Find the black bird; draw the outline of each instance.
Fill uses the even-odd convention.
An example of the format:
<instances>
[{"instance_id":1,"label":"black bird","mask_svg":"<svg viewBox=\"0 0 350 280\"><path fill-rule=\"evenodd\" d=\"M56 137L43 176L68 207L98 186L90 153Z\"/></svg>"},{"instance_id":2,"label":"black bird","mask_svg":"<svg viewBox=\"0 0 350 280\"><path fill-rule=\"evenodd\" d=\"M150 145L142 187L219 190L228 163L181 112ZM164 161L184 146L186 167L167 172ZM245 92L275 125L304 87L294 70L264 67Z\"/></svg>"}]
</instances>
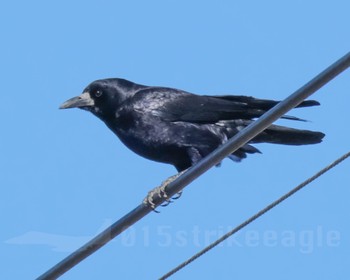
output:
<instances>
[{"instance_id":1,"label":"black bird","mask_svg":"<svg viewBox=\"0 0 350 280\"><path fill-rule=\"evenodd\" d=\"M200 160L278 103L278 101L259 99L253 97L228 95L220 96L212 96L198 95L172 88L148 86L137 84L124 79L111 78L95 81L86 87L81 95L68 100L61 105L61 109L71 108L75 107L89 111L99 118L115 133L126 146L139 155L152 160L174 165L179 172L185 170L195 164ZM257 136L228 157L238 162L247 156L247 154L260 153L258 149L249 144L257 143L269 143L291 145L300 145L321 143L324 133L297 129L276 125L272 125ZM301 103L298 107L306 107L320 105L317 101L309 100ZM292 116L283 116L284 119L303 120Z\"/></svg>"}]
</instances>

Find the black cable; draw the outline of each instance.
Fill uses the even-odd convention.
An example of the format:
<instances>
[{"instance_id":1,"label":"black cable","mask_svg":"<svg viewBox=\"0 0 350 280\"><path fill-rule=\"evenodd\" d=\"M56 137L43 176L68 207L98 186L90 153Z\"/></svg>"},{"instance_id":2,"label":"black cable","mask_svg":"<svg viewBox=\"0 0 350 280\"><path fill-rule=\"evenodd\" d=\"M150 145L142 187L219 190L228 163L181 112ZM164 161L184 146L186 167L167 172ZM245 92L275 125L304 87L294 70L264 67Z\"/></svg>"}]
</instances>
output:
<instances>
[{"instance_id":1,"label":"black cable","mask_svg":"<svg viewBox=\"0 0 350 280\"><path fill-rule=\"evenodd\" d=\"M344 160L350 156L350 151L339 158L329 165L318 172L314 175L303 182L281 197L270 204L242 223L224 235L220 238L197 253L161 277L159 280L163 280L169 277L177 272L201 256L209 251L235 233L242 229L255 220L291 196L331 169Z\"/></svg>"},{"instance_id":2,"label":"black cable","mask_svg":"<svg viewBox=\"0 0 350 280\"><path fill-rule=\"evenodd\" d=\"M269 126L276 120L303 101L305 99L350 66L350 52L349 52L322 72L317 76L294 93L278 104L240 132L195 165L189 169L166 187L166 191L169 197L173 196L198 177L212 167L217 164L230 154L235 151ZM73 267L81 261L96 251L108 242L153 210L149 205L142 203L94 238L37 278L38 280L55 279ZM152 201L157 207L166 200L164 197L154 196Z\"/></svg>"}]
</instances>

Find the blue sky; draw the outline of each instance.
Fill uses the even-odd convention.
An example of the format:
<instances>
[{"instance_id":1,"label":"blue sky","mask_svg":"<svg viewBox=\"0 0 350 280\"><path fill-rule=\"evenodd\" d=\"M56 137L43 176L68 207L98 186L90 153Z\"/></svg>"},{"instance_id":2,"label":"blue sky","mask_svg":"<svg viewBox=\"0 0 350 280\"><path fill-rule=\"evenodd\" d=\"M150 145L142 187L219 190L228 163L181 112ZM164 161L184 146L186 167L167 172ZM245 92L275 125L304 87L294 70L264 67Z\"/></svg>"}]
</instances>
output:
<instances>
[{"instance_id":1,"label":"blue sky","mask_svg":"<svg viewBox=\"0 0 350 280\"><path fill-rule=\"evenodd\" d=\"M131 210L140 203L149 190L177 171L173 167L143 159L129 151L96 117L79 110L58 111L58 106L67 99L79 94L87 84L96 79L111 77L125 78L139 83L174 87L201 94L241 94L274 99L283 99L350 50L348 1L161 1L2 1L0 23L1 34L0 59L2 108L0 112L2 123L0 174L1 189L0 204L2 227L0 234L1 279L33 279L61 260L111 223ZM65 274L61 279L154 279L160 276L344 153L349 149L348 111L350 78L348 70L312 96L321 102L321 107L295 110L293 114L312 121L307 123L279 122L285 125L326 132L325 141L318 145L302 147L259 145L262 155L253 155L238 165L226 159L221 167L212 169L188 187L179 201L161 210L161 214L150 214L126 232ZM283 279L345 279L349 275L350 225L348 221L349 174L350 162L346 161L220 246L175 275L173 279L201 278L206 279L252 279L256 278Z\"/></svg>"}]
</instances>

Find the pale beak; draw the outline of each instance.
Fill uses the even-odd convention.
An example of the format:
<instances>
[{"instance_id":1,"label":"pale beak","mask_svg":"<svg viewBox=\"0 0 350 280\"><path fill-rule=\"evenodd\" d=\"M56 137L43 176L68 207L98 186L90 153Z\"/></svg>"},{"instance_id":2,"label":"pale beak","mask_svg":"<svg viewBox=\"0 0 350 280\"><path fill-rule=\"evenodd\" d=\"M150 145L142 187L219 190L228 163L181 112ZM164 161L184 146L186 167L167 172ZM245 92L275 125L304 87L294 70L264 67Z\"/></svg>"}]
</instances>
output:
<instances>
[{"instance_id":1,"label":"pale beak","mask_svg":"<svg viewBox=\"0 0 350 280\"><path fill-rule=\"evenodd\" d=\"M84 92L79 96L74 97L66 101L62 104L60 105L59 109L78 108L87 107L91 107L95 105L94 100L91 98L89 93L88 92Z\"/></svg>"}]
</instances>

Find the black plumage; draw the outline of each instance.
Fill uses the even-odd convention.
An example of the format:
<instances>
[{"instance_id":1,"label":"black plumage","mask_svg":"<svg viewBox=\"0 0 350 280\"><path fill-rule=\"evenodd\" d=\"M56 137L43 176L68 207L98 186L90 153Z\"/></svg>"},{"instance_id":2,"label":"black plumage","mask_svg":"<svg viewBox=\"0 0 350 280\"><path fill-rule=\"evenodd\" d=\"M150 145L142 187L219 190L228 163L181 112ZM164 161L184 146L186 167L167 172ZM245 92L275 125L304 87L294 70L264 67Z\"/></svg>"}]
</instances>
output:
<instances>
[{"instance_id":1,"label":"black plumage","mask_svg":"<svg viewBox=\"0 0 350 280\"><path fill-rule=\"evenodd\" d=\"M95 81L86 87L81 95L70 99L61 105L61 109L77 107L91 112L105 123L120 139L124 144L137 154L149 159L174 165L178 171L182 171L193 165L263 114L279 102L244 96L212 96L198 95L172 88L147 86L141 85L122 79L113 78ZM269 143L291 145L300 145L321 143L324 133L297 129L276 125L272 125L238 150L228 157L239 162L249 154L260 152L252 143ZM301 103L298 107L306 107L320 105L317 101L309 100ZM294 120L302 120L292 116L283 116L282 118Z\"/></svg>"}]
</instances>

